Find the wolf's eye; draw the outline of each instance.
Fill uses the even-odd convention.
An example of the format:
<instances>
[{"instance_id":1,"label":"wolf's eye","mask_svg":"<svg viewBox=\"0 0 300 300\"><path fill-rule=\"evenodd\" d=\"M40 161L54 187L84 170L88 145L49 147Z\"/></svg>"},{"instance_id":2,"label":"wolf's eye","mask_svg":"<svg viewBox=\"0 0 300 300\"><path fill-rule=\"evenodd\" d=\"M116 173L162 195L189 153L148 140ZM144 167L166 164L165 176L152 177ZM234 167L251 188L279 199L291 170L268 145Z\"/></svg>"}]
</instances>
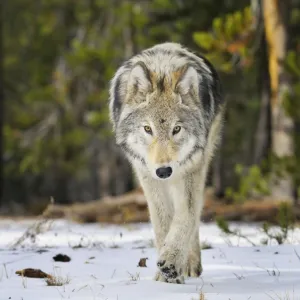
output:
<instances>
[{"instance_id":1,"label":"wolf's eye","mask_svg":"<svg viewBox=\"0 0 300 300\"><path fill-rule=\"evenodd\" d=\"M180 132L181 128L181 126L175 126L173 130L173 135L174 135Z\"/></svg>"},{"instance_id":2,"label":"wolf's eye","mask_svg":"<svg viewBox=\"0 0 300 300\"><path fill-rule=\"evenodd\" d=\"M144 125L144 129L146 133L151 134L152 134L152 130L151 127L146 125L145 127Z\"/></svg>"}]
</instances>

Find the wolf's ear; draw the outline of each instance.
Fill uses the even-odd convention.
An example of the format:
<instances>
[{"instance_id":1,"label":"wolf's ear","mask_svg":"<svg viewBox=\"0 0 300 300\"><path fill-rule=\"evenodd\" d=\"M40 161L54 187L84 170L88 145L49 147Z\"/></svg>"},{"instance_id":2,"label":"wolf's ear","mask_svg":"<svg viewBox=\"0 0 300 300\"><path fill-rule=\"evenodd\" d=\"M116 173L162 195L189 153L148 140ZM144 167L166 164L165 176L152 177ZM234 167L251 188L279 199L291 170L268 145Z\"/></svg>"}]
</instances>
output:
<instances>
[{"instance_id":1,"label":"wolf's ear","mask_svg":"<svg viewBox=\"0 0 300 300\"><path fill-rule=\"evenodd\" d=\"M184 67L173 73L173 83L175 91L178 92L183 95L188 94L191 90L192 88L192 91L198 91L199 83L199 76L197 72L193 67L189 66L184 66Z\"/></svg>"},{"instance_id":2,"label":"wolf's ear","mask_svg":"<svg viewBox=\"0 0 300 300\"><path fill-rule=\"evenodd\" d=\"M151 74L144 62L137 62L133 67L129 75L127 86L127 100L131 100L128 98L132 98L138 93L144 94L144 95L152 90L152 85ZM135 99L137 102L141 102L142 99Z\"/></svg>"},{"instance_id":3,"label":"wolf's ear","mask_svg":"<svg viewBox=\"0 0 300 300\"><path fill-rule=\"evenodd\" d=\"M118 122L123 104L131 102L139 103L145 100L145 96L143 97L144 94L152 90L151 78L151 74L144 62L139 62L134 65L126 64L120 68L116 73L110 84L110 117L114 124ZM139 93L141 95L136 95Z\"/></svg>"}]
</instances>

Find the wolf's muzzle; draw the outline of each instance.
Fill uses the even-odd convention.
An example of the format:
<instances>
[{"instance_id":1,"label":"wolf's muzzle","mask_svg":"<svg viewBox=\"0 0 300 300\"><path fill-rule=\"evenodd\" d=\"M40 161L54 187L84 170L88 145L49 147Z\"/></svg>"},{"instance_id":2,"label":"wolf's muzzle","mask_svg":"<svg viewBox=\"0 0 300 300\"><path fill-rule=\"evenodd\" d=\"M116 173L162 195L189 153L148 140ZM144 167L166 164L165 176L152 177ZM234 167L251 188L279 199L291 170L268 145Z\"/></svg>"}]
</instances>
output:
<instances>
[{"instance_id":1,"label":"wolf's muzzle","mask_svg":"<svg viewBox=\"0 0 300 300\"><path fill-rule=\"evenodd\" d=\"M156 171L156 174L159 178L164 179L165 179L171 176L172 172L172 168L170 167L160 167L162 168L158 168Z\"/></svg>"}]
</instances>

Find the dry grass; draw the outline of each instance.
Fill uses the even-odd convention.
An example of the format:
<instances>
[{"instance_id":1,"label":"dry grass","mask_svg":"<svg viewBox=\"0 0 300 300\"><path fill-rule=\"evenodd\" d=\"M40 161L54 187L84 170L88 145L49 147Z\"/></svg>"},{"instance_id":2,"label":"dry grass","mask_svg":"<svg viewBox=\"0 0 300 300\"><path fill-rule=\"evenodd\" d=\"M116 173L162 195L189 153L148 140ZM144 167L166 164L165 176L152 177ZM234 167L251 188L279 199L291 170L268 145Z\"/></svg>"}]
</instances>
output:
<instances>
[{"instance_id":1,"label":"dry grass","mask_svg":"<svg viewBox=\"0 0 300 300\"><path fill-rule=\"evenodd\" d=\"M206 300L204 293L201 291L199 295L199 298L195 299L197 298L193 298L190 300Z\"/></svg>"},{"instance_id":2,"label":"dry grass","mask_svg":"<svg viewBox=\"0 0 300 300\"><path fill-rule=\"evenodd\" d=\"M280 295L274 292L273 295L267 294L266 295L272 300L300 300L300 297L295 295L294 291L290 292L287 292L282 295L280 293Z\"/></svg>"},{"instance_id":3,"label":"dry grass","mask_svg":"<svg viewBox=\"0 0 300 300\"><path fill-rule=\"evenodd\" d=\"M202 291L200 294L200 296L199 300L205 300L205 297Z\"/></svg>"},{"instance_id":4,"label":"dry grass","mask_svg":"<svg viewBox=\"0 0 300 300\"><path fill-rule=\"evenodd\" d=\"M46 284L49 286L63 286L70 283L71 280L69 276L59 276L51 275L51 277L47 277L45 280Z\"/></svg>"},{"instance_id":5,"label":"dry grass","mask_svg":"<svg viewBox=\"0 0 300 300\"><path fill-rule=\"evenodd\" d=\"M128 272L130 280L130 281L134 281L135 282L140 280L140 273L132 274L129 272Z\"/></svg>"}]
</instances>

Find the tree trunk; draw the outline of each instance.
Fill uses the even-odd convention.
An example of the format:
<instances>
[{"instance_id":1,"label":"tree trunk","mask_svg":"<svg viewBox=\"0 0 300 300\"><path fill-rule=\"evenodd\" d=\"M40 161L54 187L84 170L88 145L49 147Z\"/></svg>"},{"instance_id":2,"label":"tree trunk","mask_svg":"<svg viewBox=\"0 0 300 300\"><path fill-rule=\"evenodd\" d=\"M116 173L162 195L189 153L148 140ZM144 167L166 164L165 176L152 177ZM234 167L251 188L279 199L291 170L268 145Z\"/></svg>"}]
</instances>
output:
<instances>
[{"instance_id":1,"label":"tree trunk","mask_svg":"<svg viewBox=\"0 0 300 300\"><path fill-rule=\"evenodd\" d=\"M3 189L4 185L3 158L4 151L3 138L4 115L4 88L3 67L4 56L3 49L3 3L4 2L0 1L0 207L2 206L3 202Z\"/></svg>"},{"instance_id":2,"label":"tree trunk","mask_svg":"<svg viewBox=\"0 0 300 300\"><path fill-rule=\"evenodd\" d=\"M271 140L270 132L271 127L270 120L270 81L268 67L268 62L267 47L265 39L265 35L263 35L261 39L260 48L258 52L259 66L259 70L258 83L261 95L260 109L258 122L254 139L255 139L254 144L255 146L253 154L253 164L259 165L266 158L270 148Z\"/></svg>"},{"instance_id":3,"label":"tree trunk","mask_svg":"<svg viewBox=\"0 0 300 300\"><path fill-rule=\"evenodd\" d=\"M286 113L283 105L284 95L289 88L283 64L287 51L287 16L290 10L289 7L290 1L270 0L263 0L264 19L265 31L269 55L269 67L271 94L270 100L271 108L271 127L272 151L275 156L279 158L291 157L294 153L294 148L293 135L294 125L292 120ZM288 175L278 180L272 189L272 193L275 199L292 201L294 196L294 190L292 177Z\"/></svg>"},{"instance_id":4,"label":"tree trunk","mask_svg":"<svg viewBox=\"0 0 300 300\"><path fill-rule=\"evenodd\" d=\"M221 200L225 195L225 181L224 174L223 169L224 171L223 159L224 159L222 155L223 149L223 145L225 136L222 137L219 147L219 149L217 152L212 164L212 183L214 190L215 196L219 199Z\"/></svg>"}]
</instances>

